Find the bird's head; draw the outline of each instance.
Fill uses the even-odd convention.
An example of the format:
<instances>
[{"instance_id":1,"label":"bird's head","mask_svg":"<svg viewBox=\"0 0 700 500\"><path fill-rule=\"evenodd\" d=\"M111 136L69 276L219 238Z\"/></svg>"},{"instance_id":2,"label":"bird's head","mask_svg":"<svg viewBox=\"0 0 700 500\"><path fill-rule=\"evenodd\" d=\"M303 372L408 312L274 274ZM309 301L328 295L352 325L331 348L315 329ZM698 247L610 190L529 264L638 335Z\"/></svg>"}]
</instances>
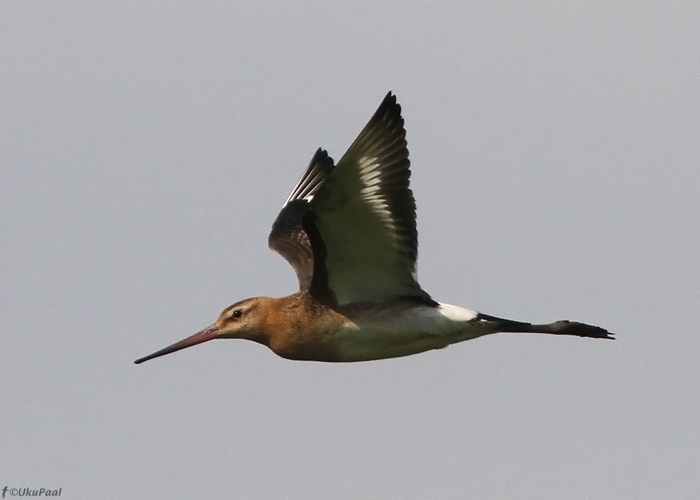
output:
<instances>
[{"instance_id":1,"label":"bird's head","mask_svg":"<svg viewBox=\"0 0 700 500\"><path fill-rule=\"evenodd\" d=\"M264 337L262 325L270 299L266 297L255 297L238 302L224 309L215 322L211 325L193 335L151 354L136 360L136 364L211 340L221 338L235 338L252 340L262 342Z\"/></svg>"}]
</instances>

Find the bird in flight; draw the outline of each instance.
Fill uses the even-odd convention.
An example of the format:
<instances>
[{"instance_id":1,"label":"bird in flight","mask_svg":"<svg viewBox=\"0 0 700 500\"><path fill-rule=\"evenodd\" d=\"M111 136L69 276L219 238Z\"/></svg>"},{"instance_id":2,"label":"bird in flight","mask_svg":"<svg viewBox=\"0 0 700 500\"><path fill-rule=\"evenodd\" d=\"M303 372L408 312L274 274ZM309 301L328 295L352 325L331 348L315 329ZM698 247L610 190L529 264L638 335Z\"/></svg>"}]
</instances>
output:
<instances>
[{"instance_id":1,"label":"bird in flight","mask_svg":"<svg viewBox=\"0 0 700 500\"><path fill-rule=\"evenodd\" d=\"M273 224L268 241L269 247L283 256L295 270L299 284L299 292L282 298L256 297L240 301L226 308L212 325L189 337L135 361L139 363L214 339L230 338L250 340L266 346L282 358L330 362L355 362L411 355L498 332L540 333L614 340L613 334L600 327L567 320L538 324L503 319L434 300L418 283L416 274L417 240L415 199L409 186L410 166L401 108L390 91L360 134L336 165L324 149L318 149Z\"/></svg>"}]
</instances>

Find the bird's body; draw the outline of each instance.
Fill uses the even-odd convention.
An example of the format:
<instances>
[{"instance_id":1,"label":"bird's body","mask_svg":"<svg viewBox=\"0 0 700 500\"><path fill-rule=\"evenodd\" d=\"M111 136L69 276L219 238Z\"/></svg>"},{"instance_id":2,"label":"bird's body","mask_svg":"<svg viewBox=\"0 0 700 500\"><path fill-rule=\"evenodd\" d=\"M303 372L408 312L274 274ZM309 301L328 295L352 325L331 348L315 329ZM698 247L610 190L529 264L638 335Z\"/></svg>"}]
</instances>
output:
<instances>
[{"instance_id":1,"label":"bird's body","mask_svg":"<svg viewBox=\"0 0 700 500\"><path fill-rule=\"evenodd\" d=\"M258 334L252 340L267 346L278 355L287 359L342 362L363 361L403 356L445 347L450 344L488 333L488 329L480 328L474 321L478 314L452 305L442 304L432 306L399 299L395 301L358 303L333 308L318 301L305 290L289 296L277 299L266 297L259 297L249 300L266 309L255 329ZM286 332L282 336L276 332Z\"/></svg>"},{"instance_id":2,"label":"bird's body","mask_svg":"<svg viewBox=\"0 0 700 500\"><path fill-rule=\"evenodd\" d=\"M411 355L497 332L530 332L613 339L612 334L599 327L565 320L539 325L503 319L435 301L418 284L416 276L417 242L414 198L409 186L410 169L401 109L390 92L365 128L336 166L324 150L318 150L273 225L268 245L287 259L297 274L300 291L284 298L256 297L243 300L225 309L213 325L190 337L136 361L141 362L216 338L242 338L265 345L278 355L287 359L338 362L364 361Z\"/></svg>"}]
</instances>

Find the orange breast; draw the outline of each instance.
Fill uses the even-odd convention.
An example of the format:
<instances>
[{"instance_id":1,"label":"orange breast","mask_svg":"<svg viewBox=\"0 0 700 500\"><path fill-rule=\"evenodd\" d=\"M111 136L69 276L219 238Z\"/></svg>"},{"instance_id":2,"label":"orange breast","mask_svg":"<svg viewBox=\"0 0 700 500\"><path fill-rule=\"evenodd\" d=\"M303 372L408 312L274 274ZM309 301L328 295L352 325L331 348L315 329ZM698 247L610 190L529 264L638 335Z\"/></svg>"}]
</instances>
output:
<instances>
[{"instance_id":1,"label":"orange breast","mask_svg":"<svg viewBox=\"0 0 700 500\"><path fill-rule=\"evenodd\" d=\"M281 357L298 360L335 361L340 359L333 346L333 333L352 324L348 318L317 301L306 292L300 292L293 295L278 299L271 299L266 306L266 313L261 328L264 332L269 348Z\"/></svg>"}]
</instances>

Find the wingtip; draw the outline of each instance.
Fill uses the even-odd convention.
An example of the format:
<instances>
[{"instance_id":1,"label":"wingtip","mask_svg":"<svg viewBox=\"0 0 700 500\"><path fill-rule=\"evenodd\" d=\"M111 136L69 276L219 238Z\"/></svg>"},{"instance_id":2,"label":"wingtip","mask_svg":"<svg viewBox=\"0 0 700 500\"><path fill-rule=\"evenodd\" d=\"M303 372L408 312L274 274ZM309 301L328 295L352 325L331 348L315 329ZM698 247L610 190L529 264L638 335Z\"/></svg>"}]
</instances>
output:
<instances>
[{"instance_id":1,"label":"wingtip","mask_svg":"<svg viewBox=\"0 0 700 500\"><path fill-rule=\"evenodd\" d=\"M390 90L386 95L379 106L374 116L382 116L387 112L391 111L395 114L400 118L401 116L401 106L398 102L396 95Z\"/></svg>"},{"instance_id":2,"label":"wingtip","mask_svg":"<svg viewBox=\"0 0 700 500\"><path fill-rule=\"evenodd\" d=\"M314 195L325 181L335 167L334 160L325 149L319 147L314 154L306 169L285 202L285 206L294 200L303 199L309 202Z\"/></svg>"}]
</instances>

